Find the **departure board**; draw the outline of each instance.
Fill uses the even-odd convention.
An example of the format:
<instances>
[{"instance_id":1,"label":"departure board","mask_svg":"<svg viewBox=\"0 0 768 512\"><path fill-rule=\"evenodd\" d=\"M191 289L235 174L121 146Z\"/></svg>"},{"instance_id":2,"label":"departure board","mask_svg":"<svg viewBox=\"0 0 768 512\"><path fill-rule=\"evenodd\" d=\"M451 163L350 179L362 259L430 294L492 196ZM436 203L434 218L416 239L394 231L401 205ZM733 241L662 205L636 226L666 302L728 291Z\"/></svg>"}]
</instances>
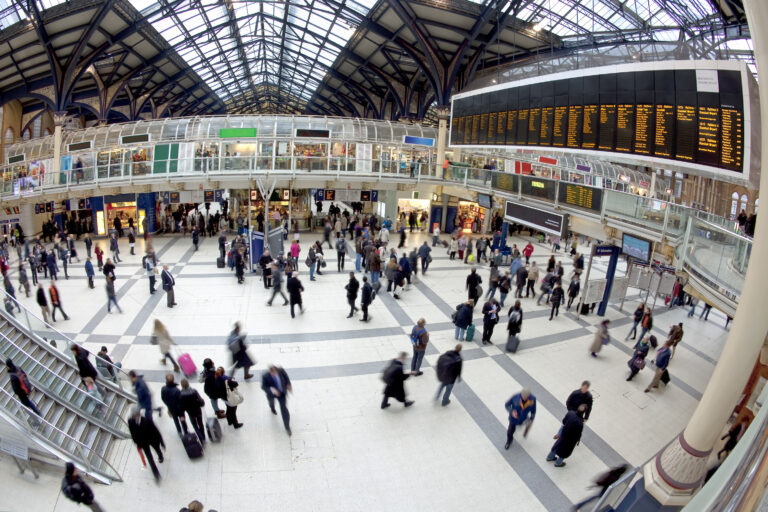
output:
<instances>
[{"instance_id":1,"label":"departure board","mask_svg":"<svg viewBox=\"0 0 768 512\"><path fill-rule=\"evenodd\" d=\"M700 61L659 62L654 67L626 65L586 70L576 76L571 72L457 94L452 101L451 145L540 147L640 155L743 172L745 165L745 141L750 135L747 90L747 68L739 63L708 63L713 69L703 69Z\"/></svg>"},{"instance_id":2,"label":"departure board","mask_svg":"<svg viewBox=\"0 0 768 512\"><path fill-rule=\"evenodd\" d=\"M594 188L565 182L561 182L558 191L558 203L599 212L601 211L602 195L602 190L598 188Z\"/></svg>"}]
</instances>

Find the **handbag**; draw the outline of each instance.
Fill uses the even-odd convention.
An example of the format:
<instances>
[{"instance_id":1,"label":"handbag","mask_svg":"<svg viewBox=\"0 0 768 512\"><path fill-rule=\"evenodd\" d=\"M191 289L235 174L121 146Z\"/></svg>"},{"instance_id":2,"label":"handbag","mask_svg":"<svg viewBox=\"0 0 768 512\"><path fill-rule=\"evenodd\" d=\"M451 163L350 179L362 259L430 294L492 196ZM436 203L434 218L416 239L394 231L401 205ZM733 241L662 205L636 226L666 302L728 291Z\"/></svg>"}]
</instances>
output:
<instances>
[{"instance_id":1,"label":"handbag","mask_svg":"<svg viewBox=\"0 0 768 512\"><path fill-rule=\"evenodd\" d=\"M226 401L230 406L236 406L240 404L244 401L244 397L241 394L237 388L232 388L227 380L226 391L227 396Z\"/></svg>"},{"instance_id":2,"label":"handbag","mask_svg":"<svg viewBox=\"0 0 768 512\"><path fill-rule=\"evenodd\" d=\"M639 370L640 370L644 369L646 364L644 358L636 357L635 358L633 362L633 366Z\"/></svg>"}]
</instances>

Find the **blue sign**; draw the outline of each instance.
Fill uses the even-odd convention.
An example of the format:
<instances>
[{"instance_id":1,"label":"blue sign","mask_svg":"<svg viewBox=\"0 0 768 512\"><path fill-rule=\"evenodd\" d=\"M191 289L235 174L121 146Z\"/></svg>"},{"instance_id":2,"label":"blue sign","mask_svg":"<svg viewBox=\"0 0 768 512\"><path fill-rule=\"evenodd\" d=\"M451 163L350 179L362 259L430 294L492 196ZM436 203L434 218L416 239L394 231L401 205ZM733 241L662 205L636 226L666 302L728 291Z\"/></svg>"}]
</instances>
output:
<instances>
[{"instance_id":1,"label":"blue sign","mask_svg":"<svg viewBox=\"0 0 768 512\"><path fill-rule=\"evenodd\" d=\"M378 200L378 191L376 190L372 190L371 193L371 202L377 202Z\"/></svg>"},{"instance_id":2,"label":"blue sign","mask_svg":"<svg viewBox=\"0 0 768 512\"><path fill-rule=\"evenodd\" d=\"M162 194L162 198L163 204L170 204L170 192L168 191L166 191L161 193Z\"/></svg>"},{"instance_id":3,"label":"blue sign","mask_svg":"<svg viewBox=\"0 0 768 512\"><path fill-rule=\"evenodd\" d=\"M405 135L403 139L403 144L420 145L433 147L435 143L435 139L431 138L422 137L418 137Z\"/></svg>"},{"instance_id":4,"label":"blue sign","mask_svg":"<svg viewBox=\"0 0 768 512\"><path fill-rule=\"evenodd\" d=\"M325 189L317 189L315 197L316 197L316 201L321 201L325 200Z\"/></svg>"},{"instance_id":5,"label":"blue sign","mask_svg":"<svg viewBox=\"0 0 768 512\"><path fill-rule=\"evenodd\" d=\"M595 251L595 256L609 256L613 255L618 248L614 246L610 245L603 245L601 246L596 246Z\"/></svg>"},{"instance_id":6,"label":"blue sign","mask_svg":"<svg viewBox=\"0 0 768 512\"><path fill-rule=\"evenodd\" d=\"M223 189L216 189L214 194L215 200L215 201L220 203L223 202Z\"/></svg>"},{"instance_id":7,"label":"blue sign","mask_svg":"<svg viewBox=\"0 0 768 512\"><path fill-rule=\"evenodd\" d=\"M86 198L85 201L85 209L91 209L91 202L90 198Z\"/></svg>"}]
</instances>

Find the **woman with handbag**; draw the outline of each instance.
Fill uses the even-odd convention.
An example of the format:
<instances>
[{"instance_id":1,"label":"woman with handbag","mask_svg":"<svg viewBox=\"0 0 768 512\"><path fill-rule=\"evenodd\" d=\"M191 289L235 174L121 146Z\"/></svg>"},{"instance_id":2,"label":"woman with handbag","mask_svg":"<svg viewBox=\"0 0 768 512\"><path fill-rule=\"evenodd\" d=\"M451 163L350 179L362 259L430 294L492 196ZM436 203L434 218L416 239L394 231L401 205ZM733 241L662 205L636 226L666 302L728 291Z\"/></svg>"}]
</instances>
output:
<instances>
[{"instance_id":1,"label":"woman with handbag","mask_svg":"<svg viewBox=\"0 0 768 512\"><path fill-rule=\"evenodd\" d=\"M590 353L592 357L597 357L597 353L601 350L603 345L608 344L610 340L610 337L608 333L608 324L611 322L608 320L603 320L595 333L594 337L593 342L590 348Z\"/></svg>"},{"instance_id":2,"label":"woman with handbag","mask_svg":"<svg viewBox=\"0 0 768 512\"><path fill-rule=\"evenodd\" d=\"M626 381L631 381L639 371L646 367L645 359L650 349L650 342L646 339L640 339L634 347L634 353L632 358L627 362L631 372Z\"/></svg>"},{"instance_id":3,"label":"woman with handbag","mask_svg":"<svg viewBox=\"0 0 768 512\"><path fill-rule=\"evenodd\" d=\"M173 366L173 371L178 373L181 370L171 354L171 346L176 344L168 332L166 326L158 319L154 320L153 332L150 339L150 343L158 346L162 356L161 363L166 364L166 359L170 360Z\"/></svg>"},{"instance_id":4,"label":"woman with handbag","mask_svg":"<svg viewBox=\"0 0 768 512\"><path fill-rule=\"evenodd\" d=\"M218 367L216 371L216 380L220 395L224 400L226 407L226 415L227 423L237 429L241 428L244 425L238 421L236 413L238 405L244 400L238 389L238 382L226 375L223 367Z\"/></svg>"}]
</instances>

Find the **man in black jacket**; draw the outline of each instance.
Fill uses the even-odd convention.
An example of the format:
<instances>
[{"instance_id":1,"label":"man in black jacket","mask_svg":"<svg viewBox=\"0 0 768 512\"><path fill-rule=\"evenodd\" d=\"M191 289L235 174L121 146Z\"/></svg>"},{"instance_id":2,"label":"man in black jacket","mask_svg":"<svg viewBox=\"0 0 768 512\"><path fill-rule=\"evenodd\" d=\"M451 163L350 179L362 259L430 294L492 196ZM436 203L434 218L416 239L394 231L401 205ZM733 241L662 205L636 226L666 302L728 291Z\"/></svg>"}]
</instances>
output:
<instances>
[{"instance_id":1,"label":"man in black jacket","mask_svg":"<svg viewBox=\"0 0 768 512\"><path fill-rule=\"evenodd\" d=\"M577 411L580 405L586 405L586 410L583 418L585 422L589 419L593 404L593 398L589 390L591 383L586 380L582 382L581 387L570 394L566 402L567 411Z\"/></svg>"},{"instance_id":2,"label":"man in black jacket","mask_svg":"<svg viewBox=\"0 0 768 512\"><path fill-rule=\"evenodd\" d=\"M77 469L72 462L67 462L65 469L65 476L62 481L61 489L63 494L73 502L86 505L90 508L92 512L104 512L101 507L94 499L94 493L84 480L80 477Z\"/></svg>"},{"instance_id":3,"label":"man in black jacket","mask_svg":"<svg viewBox=\"0 0 768 512\"><path fill-rule=\"evenodd\" d=\"M158 462L163 463L164 459L161 447L165 447L163 438L153 421L141 415L141 410L138 406L134 406L131 412L131 416L128 421L128 426L132 439L139 449L143 451L150 467L156 480L160 480L160 474L149 447L154 448L158 456Z\"/></svg>"},{"instance_id":4,"label":"man in black jacket","mask_svg":"<svg viewBox=\"0 0 768 512\"><path fill-rule=\"evenodd\" d=\"M169 416L173 419L177 431L180 436L187 433L187 427L183 411L181 407L181 393L178 386L175 382L173 373L166 374L166 384L161 390L161 398L163 402L167 407Z\"/></svg>"},{"instance_id":5,"label":"man in black jacket","mask_svg":"<svg viewBox=\"0 0 768 512\"><path fill-rule=\"evenodd\" d=\"M368 315L368 308L371 303L373 299L373 289L371 285L368 281L367 276L363 276L363 283L361 301L361 308L363 313L363 317L360 321L366 322L370 320L370 318Z\"/></svg>"},{"instance_id":6,"label":"man in black jacket","mask_svg":"<svg viewBox=\"0 0 768 512\"><path fill-rule=\"evenodd\" d=\"M32 387L24 371L20 368L16 367L12 360L9 357L6 362L7 371L13 391L17 396L20 403L31 410L40 417L42 416L35 403L29 399L29 395L32 391Z\"/></svg>"},{"instance_id":7,"label":"man in black jacket","mask_svg":"<svg viewBox=\"0 0 768 512\"><path fill-rule=\"evenodd\" d=\"M292 391L291 381L286 372L283 368L270 365L267 372L262 375L262 389L266 394L269 404L271 412L276 415L275 405L274 403L276 399L279 404L284 427L289 436L293 435L290 428L290 414L287 408L287 393Z\"/></svg>"},{"instance_id":8,"label":"man in black jacket","mask_svg":"<svg viewBox=\"0 0 768 512\"><path fill-rule=\"evenodd\" d=\"M204 405L204 401L197 391L190 387L188 380L186 378L181 380L181 389L179 402L182 418L184 413L188 415L191 423L201 443L205 443L206 438L203 425L202 412L202 408Z\"/></svg>"},{"instance_id":9,"label":"man in black jacket","mask_svg":"<svg viewBox=\"0 0 768 512\"><path fill-rule=\"evenodd\" d=\"M436 401L440 396L441 392L445 389L441 406L447 406L450 402L449 398L455 383L461 377L462 366L463 362L460 353L462 349L462 344L457 344L454 350L448 351L440 356L437 362L437 376L440 383L435 399Z\"/></svg>"},{"instance_id":10,"label":"man in black jacket","mask_svg":"<svg viewBox=\"0 0 768 512\"><path fill-rule=\"evenodd\" d=\"M355 305L358 293L359 287L359 283L355 277L354 272L350 272L350 278L348 283L345 287L346 291L347 299L350 306L350 311L346 318L351 318L358 309Z\"/></svg>"},{"instance_id":11,"label":"man in black jacket","mask_svg":"<svg viewBox=\"0 0 768 512\"><path fill-rule=\"evenodd\" d=\"M301 293L305 290L296 275L295 270L288 278L286 286L289 296L291 317L295 319L294 306L298 305L302 314L304 311Z\"/></svg>"},{"instance_id":12,"label":"man in black jacket","mask_svg":"<svg viewBox=\"0 0 768 512\"><path fill-rule=\"evenodd\" d=\"M400 352L397 358L391 361L390 365L385 369L383 378L386 385L383 393L384 395L381 405L382 410L389 407L388 399L391 397L403 403L405 407L409 407L415 402L406 400L406 396L404 386L404 381L408 379L413 373L405 374L403 371L403 366L408 354L404 352Z\"/></svg>"},{"instance_id":13,"label":"man in black jacket","mask_svg":"<svg viewBox=\"0 0 768 512\"><path fill-rule=\"evenodd\" d=\"M478 286L482 283L482 279L476 272L476 268L473 267L470 274L467 276L466 283L466 288L468 291L468 299L473 300L474 304L477 304L479 299Z\"/></svg>"}]
</instances>

